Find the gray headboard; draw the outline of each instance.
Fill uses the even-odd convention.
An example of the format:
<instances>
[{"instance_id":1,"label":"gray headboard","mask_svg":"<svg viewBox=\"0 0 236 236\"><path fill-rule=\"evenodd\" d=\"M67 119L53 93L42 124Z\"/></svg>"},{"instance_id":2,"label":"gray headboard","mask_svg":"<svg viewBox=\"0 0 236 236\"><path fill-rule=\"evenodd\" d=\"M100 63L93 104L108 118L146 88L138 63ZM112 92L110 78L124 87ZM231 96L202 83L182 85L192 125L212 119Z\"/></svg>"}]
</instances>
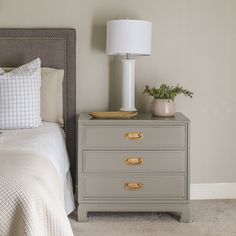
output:
<instances>
[{"instance_id":1,"label":"gray headboard","mask_svg":"<svg viewBox=\"0 0 236 236\"><path fill-rule=\"evenodd\" d=\"M63 87L64 122L65 120L64 128L66 135L67 148L71 165L71 171L74 184L75 184L76 168L76 89L76 77L75 73L76 69L76 34L75 29L59 28L40 28L32 29L28 28L26 29L13 28L9 29L0 29L0 67L16 67L32 60L38 57L41 59L42 67L49 67L53 68L64 69L65 73Z\"/></svg>"}]
</instances>

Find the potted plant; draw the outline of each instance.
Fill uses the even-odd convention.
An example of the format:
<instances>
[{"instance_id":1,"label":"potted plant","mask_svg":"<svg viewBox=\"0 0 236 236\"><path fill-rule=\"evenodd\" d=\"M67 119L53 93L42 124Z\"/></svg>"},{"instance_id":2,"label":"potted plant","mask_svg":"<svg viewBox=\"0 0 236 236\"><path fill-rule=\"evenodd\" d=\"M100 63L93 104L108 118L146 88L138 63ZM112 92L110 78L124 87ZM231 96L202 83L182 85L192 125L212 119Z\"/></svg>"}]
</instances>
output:
<instances>
[{"instance_id":1,"label":"potted plant","mask_svg":"<svg viewBox=\"0 0 236 236\"><path fill-rule=\"evenodd\" d=\"M182 94L186 96L192 98L193 94L194 93L188 90L184 89L183 88L183 87L179 85L175 86L169 86L165 84L161 84L159 88L152 87L151 89L147 84L143 93L151 96L154 97L154 98L151 104L151 110L153 115L156 116L171 116L175 115L175 105L174 100L177 95Z\"/></svg>"}]
</instances>

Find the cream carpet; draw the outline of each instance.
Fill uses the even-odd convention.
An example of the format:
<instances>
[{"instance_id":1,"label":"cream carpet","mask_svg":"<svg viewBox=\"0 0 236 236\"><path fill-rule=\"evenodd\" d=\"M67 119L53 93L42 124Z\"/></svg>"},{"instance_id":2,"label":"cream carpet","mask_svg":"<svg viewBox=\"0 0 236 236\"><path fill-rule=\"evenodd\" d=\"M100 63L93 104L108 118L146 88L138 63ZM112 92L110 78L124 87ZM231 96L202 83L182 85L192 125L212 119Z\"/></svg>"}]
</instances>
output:
<instances>
[{"instance_id":1,"label":"cream carpet","mask_svg":"<svg viewBox=\"0 0 236 236\"><path fill-rule=\"evenodd\" d=\"M89 213L89 222L81 223L77 223L75 215L70 216L70 220L75 236L173 236L236 236L236 200L215 200L211 201L191 201L192 219L192 223L181 223L172 216L164 213Z\"/></svg>"}]
</instances>

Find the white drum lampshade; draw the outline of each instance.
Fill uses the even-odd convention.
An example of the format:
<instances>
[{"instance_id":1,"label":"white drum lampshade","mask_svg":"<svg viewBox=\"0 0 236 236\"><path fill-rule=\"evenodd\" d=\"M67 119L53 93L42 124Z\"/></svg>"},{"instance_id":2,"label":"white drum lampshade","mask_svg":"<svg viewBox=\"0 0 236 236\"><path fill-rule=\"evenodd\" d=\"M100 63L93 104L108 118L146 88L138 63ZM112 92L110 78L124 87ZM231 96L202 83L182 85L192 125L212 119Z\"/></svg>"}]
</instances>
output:
<instances>
[{"instance_id":1,"label":"white drum lampshade","mask_svg":"<svg viewBox=\"0 0 236 236\"><path fill-rule=\"evenodd\" d=\"M128 54L139 55L151 55L151 43L152 23L147 21L139 20L113 20L107 22L107 36L106 53L109 55L124 55Z\"/></svg>"},{"instance_id":2,"label":"white drum lampshade","mask_svg":"<svg viewBox=\"0 0 236 236\"><path fill-rule=\"evenodd\" d=\"M136 111L135 104L135 60L130 58L132 56L147 55L151 55L151 43L152 27L152 23L148 21L138 20L112 20L107 22L107 30L106 53L109 55L118 55L125 56L122 60L123 69L122 74L122 84L121 109L119 110L126 111Z\"/></svg>"}]
</instances>

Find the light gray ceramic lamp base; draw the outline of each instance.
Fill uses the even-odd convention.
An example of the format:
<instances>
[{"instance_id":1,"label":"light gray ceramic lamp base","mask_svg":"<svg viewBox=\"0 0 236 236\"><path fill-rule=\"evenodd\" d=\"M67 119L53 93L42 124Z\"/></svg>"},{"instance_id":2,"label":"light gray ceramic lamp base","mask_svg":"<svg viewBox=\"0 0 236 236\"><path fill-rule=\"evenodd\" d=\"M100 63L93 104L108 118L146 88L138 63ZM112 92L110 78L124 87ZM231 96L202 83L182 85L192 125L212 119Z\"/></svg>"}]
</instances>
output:
<instances>
[{"instance_id":1,"label":"light gray ceramic lamp base","mask_svg":"<svg viewBox=\"0 0 236 236\"><path fill-rule=\"evenodd\" d=\"M183 114L177 113L175 117L163 118L153 117L148 114L141 114L137 117L133 119L123 120L97 120L93 119L86 113L82 113L79 118L78 131L78 204L78 220L81 222L88 220L87 215L88 212L153 212L157 211L162 212L175 212L180 213L180 222L190 222L189 191L189 136L190 122Z\"/></svg>"}]
</instances>

